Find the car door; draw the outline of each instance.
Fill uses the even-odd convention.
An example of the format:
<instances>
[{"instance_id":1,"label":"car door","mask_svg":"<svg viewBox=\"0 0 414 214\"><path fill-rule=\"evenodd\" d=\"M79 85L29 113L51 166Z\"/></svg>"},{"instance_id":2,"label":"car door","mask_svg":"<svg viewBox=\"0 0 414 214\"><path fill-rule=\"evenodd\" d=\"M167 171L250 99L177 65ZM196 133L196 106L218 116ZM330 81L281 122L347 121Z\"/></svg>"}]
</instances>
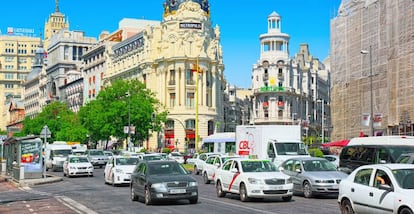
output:
<instances>
[{"instance_id":1,"label":"car door","mask_svg":"<svg viewBox=\"0 0 414 214\"><path fill-rule=\"evenodd\" d=\"M355 213L371 213L370 209L367 204L369 204L371 199L370 200L369 192L372 191L372 187L370 186L371 178L373 175L373 168L369 167L371 168L367 168L359 169L355 174L353 182L350 182L350 185L345 188L347 188L345 192L349 195L349 198L353 200L354 205L354 209Z\"/></svg>"},{"instance_id":2,"label":"car door","mask_svg":"<svg viewBox=\"0 0 414 214\"><path fill-rule=\"evenodd\" d=\"M240 181L239 177L240 173L239 168L240 170L239 164L237 161L233 160L232 163L230 170L229 170L227 175L226 178L228 180L229 184L228 190L231 192L239 193L239 185Z\"/></svg>"},{"instance_id":3,"label":"car door","mask_svg":"<svg viewBox=\"0 0 414 214\"><path fill-rule=\"evenodd\" d=\"M203 169L204 172L208 174L206 175L210 177L212 175L212 171L213 165L215 158L214 156L211 156L207 158L206 161L205 165Z\"/></svg>"},{"instance_id":4,"label":"car door","mask_svg":"<svg viewBox=\"0 0 414 214\"><path fill-rule=\"evenodd\" d=\"M137 194L144 196L145 186L147 183L147 167L148 167L146 163L140 163L138 171L138 173L137 180L138 178L137 185Z\"/></svg>"},{"instance_id":5,"label":"car door","mask_svg":"<svg viewBox=\"0 0 414 214\"><path fill-rule=\"evenodd\" d=\"M110 180L112 175L111 176L112 172L112 169L114 158L110 158L110 159L105 166L104 173L104 178L106 182Z\"/></svg>"},{"instance_id":6,"label":"car door","mask_svg":"<svg viewBox=\"0 0 414 214\"><path fill-rule=\"evenodd\" d=\"M229 191L229 185L231 181L232 177L232 175L230 171L231 167L233 163L233 160L228 160L230 161L225 162L223 166L220 171L220 177L222 185L224 191Z\"/></svg>"},{"instance_id":7,"label":"car door","mask_svg":"<svg viewBox=\"0 0 414 214\"><path fill-rule=\"evenodd\" d=\"M387 174L384 170L377 169L374 176L372 178L371 185L371 189L369 192L369 197L366 198L369 200L368 205L369 212L374 213L383 214L388 213L392 213L394 207L393 205L395 196L395 192L388 189L383 189L386 187L393 187L394 185L391 179L392 175Z\"/></svg>"},{"instance_id":8,"label":"car door","mask_svg":"<svg viewBox=\"0 0 414 214\"><path fill-rule=\"evenodd\" d=\"M297 178L298 172L295 171L295 164L299 164L298 168L300 165L299 161L293 159L289 159L291 160L288 160L282 164L283 169L283 173L290 176L292 179L293 184L294 186L294 190L301 191L302 187L300 180Z\"/></svg>"}]
</instances>

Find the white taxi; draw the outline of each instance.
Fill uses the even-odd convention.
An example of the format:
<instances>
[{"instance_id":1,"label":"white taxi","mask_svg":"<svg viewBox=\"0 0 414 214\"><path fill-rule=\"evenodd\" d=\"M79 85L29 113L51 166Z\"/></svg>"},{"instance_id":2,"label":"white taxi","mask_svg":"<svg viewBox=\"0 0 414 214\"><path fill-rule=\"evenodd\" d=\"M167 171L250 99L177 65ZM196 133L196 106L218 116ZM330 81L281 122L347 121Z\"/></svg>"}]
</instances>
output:
<instances>
[{"instance_id":1,"label":"white taxi","mask_svg":"<svg viewBox=\"0 0 414 214\"><path fill-rule=\"evenodd\" d=\"M135 167L139 160L140 159L136 156L112 156L108 161L105 167L104 172L104 179L106 184L108 183L114 185L112 186L123 184L128 184L130 183L131 175Z\"/></svg>"},{"instance_id":2,"label":"white taxi","mask_svg":"<svg viewBox=\"0 0 414 214\"><path fill-rule=\"evenodd\" d=\"M377 164L375 165L367 165L361 166L353 171L346 179L342 180L339 186L339 191L338 202L342 213L359 213L363 214L380 213L409 214L414 214L414 165L410 164Z\"/></svg>"},{"instance_id":3,"label":"white taxi","mask_svg":"<svg viewBox=\"0 0 414 214\"><path fill-rule=\"evenodd\" d=\"M285 201L289 201L292 199L293 191L293 186L292 179L288 176L279 171L277 167L271 161L262 159L229 159L224 163L222 167L217 170L214 180L215 181L217 196L220 197L224 197L228 193L240 194L240 200L244 202L249 200L251 198L268 198L272 199L277 198L281 198Z\"/></svg>"},{"instance_id":4,"label":"white taxi","mask_svg":"<svg viewBox=\"0 0 414 214\"><path fill-rule=\"evenodd\" d=\"M94 167L93 166L90 162L87 156L72 155L69 155L63 164L63 175L68 177L75 176L84 175L93 176Z\"/></svg>"},{"instance_id":5,"label":"white taxi","mask_svg":"<svg viewBox=\"0 0 414 214\"><path fill-rule=\"evenodd\" d=\"M203 167L202 174L204 183L207 184L208 184L212 181L214 181L214 179L216 172L221 166L224 162L228 160L228 159L245 158L245 157L236 156L220 155L212 155L207 158Z\"/></svg>"}]
</instances>

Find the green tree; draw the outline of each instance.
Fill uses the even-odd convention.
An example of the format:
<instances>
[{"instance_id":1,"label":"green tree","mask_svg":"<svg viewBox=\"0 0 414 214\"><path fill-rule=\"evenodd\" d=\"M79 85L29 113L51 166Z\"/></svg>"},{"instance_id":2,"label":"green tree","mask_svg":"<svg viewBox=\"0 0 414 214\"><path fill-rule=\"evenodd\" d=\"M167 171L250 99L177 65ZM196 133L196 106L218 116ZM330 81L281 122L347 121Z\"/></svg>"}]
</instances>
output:
<instances>
[{"instance_id":1,"label":"green tree","mask_svg":"<svg viewBox=\"0 0 414 214\"><path fill-rule=\"evenodd\" d=\"M44 125L47 125L52 134L51 138L49 140L50 142L57 141L70 141L85 142L86 136L86 129L81 125L77 114L70 110L66 104L59 102L55 101L44 107L42 111L33 119L26 117L23 122L23 131L18 135L22 136L29 135L39 135Z\"/></svg>"},{"instance_id":2,"label":"green tree","mask_svg":"<svg viewBox=\"0 0 414 214\"><path fill-rule=\"evenodd\" d=\"M156 131L162 130L162 123L166 121L167 112L155 97L155 94L145 87L145 85L137 80L115 80L110 86L103 89L98 95L96 99L89 102L80 110L79 115L81 119L81 124L86 127L92 140L95 142L99 140L107 140L112 136L122 140L128 136L124 131L124 126L128 126L128 122L135 127L135 134L131 134L132 142L136 145L149 137L149 130Z\"/></svg>"}]
</instances>

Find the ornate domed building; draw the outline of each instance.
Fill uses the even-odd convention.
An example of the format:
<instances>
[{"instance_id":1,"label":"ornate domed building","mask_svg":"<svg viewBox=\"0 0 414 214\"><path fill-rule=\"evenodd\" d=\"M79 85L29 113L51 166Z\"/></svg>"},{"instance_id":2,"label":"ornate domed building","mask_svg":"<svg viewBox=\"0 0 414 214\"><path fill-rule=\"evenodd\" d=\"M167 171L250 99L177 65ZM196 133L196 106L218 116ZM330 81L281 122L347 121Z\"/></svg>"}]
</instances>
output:
<instances>
[{"instance_id":1,"label":"ornate domed building","mask_svg":"<svg viewBox=\"0 0 414 214\"><path fill-rule=\"evenodd\" d=\"M108 71L105 78L109 82L118 78L137 79L144 83L153 91L169 113L168 119L165 125L163 133L158 133L158 136L153 136L145 147L152 149L164 147L177 148L181 151L194 149L197 145L196 141L200 142L200 139L221 130L220 124L223 120L223 92L225 85L223 73L224 69L220 39L220 30L218 26L213 27L210 18L210 9L208 0L166 0L163 5L163 20L157 25L148 26L135 36L112 46L113 54L108 65Z\"/></svg>"}]
</instances>

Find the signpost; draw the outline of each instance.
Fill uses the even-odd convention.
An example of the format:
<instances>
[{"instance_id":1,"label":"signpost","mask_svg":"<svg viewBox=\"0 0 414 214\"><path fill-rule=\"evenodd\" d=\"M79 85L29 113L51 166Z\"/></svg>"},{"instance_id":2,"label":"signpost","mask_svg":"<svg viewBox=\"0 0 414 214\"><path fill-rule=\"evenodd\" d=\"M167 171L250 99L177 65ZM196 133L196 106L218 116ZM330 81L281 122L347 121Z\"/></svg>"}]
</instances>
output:
<instances>
[{"instance_id":1,"label":"signpost","mask_svg":"<svg viewBox=\"0 0 414 214\"><path fill-rule=\"evenodd\" d=\"M47 141L47 138L51 138L51 132L48 127L46 124L42 129L39 136L44 138L44 145L41 145L40 158L40 163L42 167L42 177L45 178L46 178L46 170L44 158L44 153Z\"/></svg>"}]
</instances>

